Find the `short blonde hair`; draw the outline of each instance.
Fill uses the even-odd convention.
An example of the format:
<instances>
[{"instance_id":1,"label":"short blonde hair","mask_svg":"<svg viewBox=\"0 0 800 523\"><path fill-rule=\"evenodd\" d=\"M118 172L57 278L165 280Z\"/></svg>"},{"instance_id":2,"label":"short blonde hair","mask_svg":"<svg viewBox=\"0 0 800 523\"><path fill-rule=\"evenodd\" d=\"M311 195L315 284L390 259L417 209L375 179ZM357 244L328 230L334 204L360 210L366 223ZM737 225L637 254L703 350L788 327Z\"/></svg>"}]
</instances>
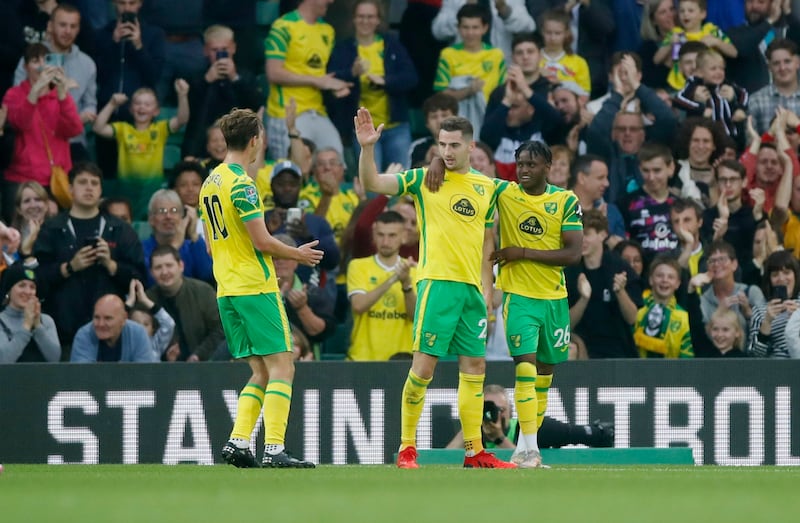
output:
<instances>
[{"instance_id":1,"label":"short blonde hair","mask_svg":"<svg viewBox=\"0 0 800 523\"><path fill-rule=\"evenodd\" d=\"M220 24L216 24L208 27L203 34L204 43L207 43L211 40L234 40L234 33L232 29L226 26Z\"/></svg>"},{"instance_id":2,"label":"short blonde hair","mask_svg":"<svg viewBox=\"0 0 800 523\"><path fill-rule=\"evenodd\" d=\"M135 90L131 96L131 102L137 97L146 94L152 95L155 100L157 106L160 106L158 98L154 90L148 87L141 87Z\"/></svg>"},{"instance_id":3,"label":"short blonde hair","mask_svg":"<svg viewBox=\"0 0 800 523\"><path fill-rule=\"evenodd\" d=\"M711 337L711 328L716 322L727 323L733 328L736 333L736 337L734 341L734 347L738 349L742 350L744 346L744 338L745 334L740 322L738 315L732 309L726 308L717 308L711 316L706 326L707 334Z\"/></svg>"}]
</instances>

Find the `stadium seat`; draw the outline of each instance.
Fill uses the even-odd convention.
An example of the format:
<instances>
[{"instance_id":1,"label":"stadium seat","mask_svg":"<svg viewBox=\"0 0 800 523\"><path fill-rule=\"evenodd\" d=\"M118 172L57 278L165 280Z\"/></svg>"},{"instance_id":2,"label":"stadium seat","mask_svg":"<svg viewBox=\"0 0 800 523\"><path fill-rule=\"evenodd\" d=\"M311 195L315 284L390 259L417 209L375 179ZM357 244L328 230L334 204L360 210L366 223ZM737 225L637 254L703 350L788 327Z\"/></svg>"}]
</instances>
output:
<instances>
[{"instance_id":1,"label":"stadium seat","mask_svg":"<svg viewBox=\"0 0 800 523\"><path fill-rule=\"evenodd\" d=\"M168 173L177 163L181 161L181 150L180 146L168 143L165 147L164 154L163 165L165 173Z\"/></svg>"},{"instance_id":2,"label":"stadium seat","mask_svg":"<svg viewBox=\"0 0 800 523\"><path fill-rule=\"evenodd\" d=\"M263 0L258 0L256 6L256 24L259 26L269 26L279 17L279 1Z\"/></svg>"}]
</instances>

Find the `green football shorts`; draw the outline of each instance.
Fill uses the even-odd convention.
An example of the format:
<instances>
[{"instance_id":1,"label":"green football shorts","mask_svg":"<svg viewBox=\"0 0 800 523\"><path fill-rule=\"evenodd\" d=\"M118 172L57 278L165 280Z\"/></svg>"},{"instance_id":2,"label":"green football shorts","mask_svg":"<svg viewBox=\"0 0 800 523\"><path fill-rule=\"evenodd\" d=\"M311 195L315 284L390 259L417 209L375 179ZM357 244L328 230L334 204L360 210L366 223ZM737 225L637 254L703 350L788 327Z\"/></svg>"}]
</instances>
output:
<instances>
[{"instance_id":1,"label":"green football shorts","mask_svg":"<svg viewBox=\"0 0 800 523\"><path fill-rule=\"evenodd\" d=\"M485 357L487 329L486 305L482 294L476 286L465 283L440 280L421 280L417 286L417 299L413 329L414 334L413 350L437 357L443 357L449 354L473 357Z\"/></svg>"},{"instance_id":2,"label":"green football shorts","mask_svg":"<svg viewBox=\"0 0 800 523\"><path fill-rule=\"evenodd\" d=\"M289 324L280 294L276 292L255 295L218 297L218 304L221 322L225 333L231 355L236 359L252 356L263 356L283 352L292 352L292 342Z\"/></svg>"},{"instance_id":3,"label":"green football shorts","mask_svg":"<svg viewBox=\"0 0 800 523\"><path fill-rule=\"evenodd\" d=\"M535 353L538 361L549 364L556 364L567 360L570 340L570 329L569 310L567 298L552 300L535 299L505 292L503 300L503 316L510 356L519 356Z\"/></svg>"}]
</instances>

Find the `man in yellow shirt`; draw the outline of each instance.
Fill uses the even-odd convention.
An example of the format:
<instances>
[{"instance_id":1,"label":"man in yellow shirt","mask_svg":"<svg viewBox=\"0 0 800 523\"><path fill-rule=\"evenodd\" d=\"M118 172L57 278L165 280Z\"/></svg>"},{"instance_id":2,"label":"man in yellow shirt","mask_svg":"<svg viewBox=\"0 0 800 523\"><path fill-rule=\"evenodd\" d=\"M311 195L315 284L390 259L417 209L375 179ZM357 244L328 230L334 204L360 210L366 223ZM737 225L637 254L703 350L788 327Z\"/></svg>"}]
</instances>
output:
<instances>
[{"instance_id":1,"label":"man in yellow shirt","mask_svg":"<svg viewBox=\"0 0 800 523\"><path fill-rule=\"evenodd\" d=\"M347 272L347 290L353 312L354 322L348 359L367 361L385 361L398 352L410 352L412 343L412 313L416 305L416 295L414 287L416 262L411 258L404 259L398 255L406 236L404 217L395 211L386 211L377 217L373 225L373 240L377 251L376 255L351 260Z\"/></svg>"},{"instance_id":2,"label":"man in yellow shirt","mask_svg":"<svg viewBox=\"0 0 800 523\"><path fill-rule=\"evenodd\" d=\"M350 84L325 73L327 65L334 44L335 32L332 26L322 20L332 0L302 0L295 11L289 12L275 21L265 42L266 74L271 88L267 104L269 153L273 160L288 157L289 140L299 138L299 135L289 135L286 123L286 107L292 97L297 103L297 129L303 137L310 139L319 147L332 147L342 154L343 146L338 132L328 117L323 102L322 91L331 91L337 98L348 95Z\"/></svg>"}]
</instances>

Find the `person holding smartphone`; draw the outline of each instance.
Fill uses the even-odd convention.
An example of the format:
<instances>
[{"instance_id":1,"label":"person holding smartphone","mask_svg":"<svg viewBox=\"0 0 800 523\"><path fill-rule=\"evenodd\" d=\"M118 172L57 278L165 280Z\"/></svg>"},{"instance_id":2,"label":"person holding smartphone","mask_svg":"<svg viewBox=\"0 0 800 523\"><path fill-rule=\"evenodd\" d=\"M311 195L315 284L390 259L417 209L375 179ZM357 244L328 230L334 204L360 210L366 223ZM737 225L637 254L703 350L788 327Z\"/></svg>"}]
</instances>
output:
<instances>
[{"instance_id":1,"label":"person holding smartphone","mask_svg":"<svg viewBox=\"0 0 800 523\"><path fill-rule=\"evenodd\" d=\"M203 35L204 43L203 53L207 62L207 68L203 74L190 79L190 105L193 109L184 139L182 153L184 157L190 156L199 158L205 156L206 131L219 118L235 107L246 108L256 111L263 102L258 92L256 81L252 73L246 70L241 71L237 68L235 57L237 49L233 30L228 27L220 25L212 25L206 29Z\"/></svg>"},{"instance_id":2,"label":"person holding smartphone","mask_svg":"<svg viewBox=\"0 0 800 523\"><path fill-rule=\"evenodd\" d=\"M800 283L800 264L791 251L783 250L772 253L765 261L763 290L769 301L754 310L750 325L750 338L745 352L749 357L790 358L786 332L787 323L794 312L800 308L800 300L798 300L798 283Z\"/></svg>"}]
</instances>

